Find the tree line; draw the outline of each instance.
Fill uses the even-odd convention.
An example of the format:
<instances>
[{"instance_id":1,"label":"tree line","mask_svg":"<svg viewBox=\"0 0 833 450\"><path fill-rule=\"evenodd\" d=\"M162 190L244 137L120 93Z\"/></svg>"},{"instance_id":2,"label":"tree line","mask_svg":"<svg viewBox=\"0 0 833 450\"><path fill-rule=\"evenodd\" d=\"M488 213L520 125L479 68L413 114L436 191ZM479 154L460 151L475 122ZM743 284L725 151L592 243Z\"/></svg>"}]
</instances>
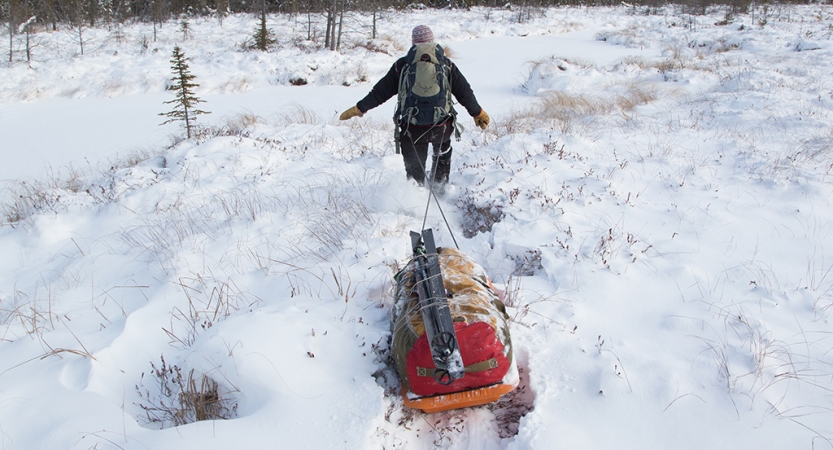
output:
<instances>
[{"instance_id":1,"label":"tree line","mask_svg":"<svg viewBox=\"0 0 833 450\"><path fill-rule=\"evenodd\" d=\"M429 8L464 8L477 7L510 8L518 13L518 21L531 17L536 9L557 6L585 7L627 5L650 13L668 5L682 6L686 14L705 14L711 7L720 6L735 14L747 13L751 8L791 4L826 3L831 0L678 0L669 2L665 0L429 0L0 0L0 19L7 29L10 62L12 57L12 43L16 35L25 34L27 58L29 50L29 33L46 29L57 30L60 26L75 29L83 55L83 28L102 26L113 27L128 22L137 22L160 24L170 20L190 17L215 16L221 21L225 15L236 13L256 13L265 19L266 14L278 13L306 15L312 30L312 22L317 23L319 14L326 21L325 46L335 51L338 47L345 12L360 12L372 14L373 20L372 36L375 37L376 12L389 8L404 9L418 5Z\"/></svg>"},{"instance_id":2,"label":"tree line","mask_svg":"<svg viewBox=\"0 0 833 450\"><path fill-rule=\"evenodd\" d=\"M222 15L234 13L317 13L337 15L345 11L370 11L391 8L405 8L416 3L432 8L465 8L477 6L494 7L513 6L519 8L532 7L571 6L612 6L622 4L623 0L519 0L512 2L505 0L425 0L421 1L403 0L2 0L2 19L11 33L17 33L19 27L33 17L36 23L54 30L61 24L73 26L80 24L91 27L128 21L156 22L160 23L183 15L194 16ZM744 0L683 0L672 2L661 0L639 0L623 2L636 6L658 7L673 3L705 11L709 6L718 5L730 6L734 12L743 13L751 6L769 3L792 4L809 3L805 0L781 0L777 2Z\"/></svg>"}]
</instances>

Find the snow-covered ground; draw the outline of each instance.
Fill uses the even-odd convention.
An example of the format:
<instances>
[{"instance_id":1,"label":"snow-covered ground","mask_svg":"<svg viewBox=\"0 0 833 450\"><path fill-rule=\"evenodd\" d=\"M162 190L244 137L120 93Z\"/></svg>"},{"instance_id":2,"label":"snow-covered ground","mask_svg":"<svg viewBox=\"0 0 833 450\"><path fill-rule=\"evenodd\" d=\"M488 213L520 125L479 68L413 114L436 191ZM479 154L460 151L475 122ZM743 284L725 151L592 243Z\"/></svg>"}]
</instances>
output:
<instances>
[{"instance_id":1,"label":"snow-covered ground","mask_svg":"<svg viewBox=\"0 0 833 450\"><path fill-rule=\"evenodd\" d=\"M77 37L66 31L35 34L34 62L0 68L1 179L5 182L0 270L0 449L384 448L388 449L833 448L833 211L830 204L833 161L833 8L821 5L760 10L722 23L724 12L694 17L667 9L657 16L628 8L533 10L530 17L511 10L385 12L377 40L368 40L370 16L351 16L341 52L323 51L307 38L306 17L269 17L280 45L269 54L240 50L256 22L249 16L193 20L187 40L173 22L159 29L155 43L150 25L125 25L120 32L88 28L85 55L78 55ZM452 186L441 203L451 230L433 205L427 219L442 245L453 245L451 233L505 291L522 382L519 390L495 405L429 415L402 408L388 359L392 275L408 258L408 232L422 227L427 191L406 182L401 160L393 151L390 103L346 123L335 115L355 103L406 49L411 26L427 22L471 83L494 123L484 132L463 116L466 132L454 148ZM175 124L160 127L172 46L177 42L190 59L206 111L201 138L169 144L169 136L182 134ZM203 421L173 427L178 374L200 386L206 376L216 382L230 420Z\"/></svg>"}]
</instances>

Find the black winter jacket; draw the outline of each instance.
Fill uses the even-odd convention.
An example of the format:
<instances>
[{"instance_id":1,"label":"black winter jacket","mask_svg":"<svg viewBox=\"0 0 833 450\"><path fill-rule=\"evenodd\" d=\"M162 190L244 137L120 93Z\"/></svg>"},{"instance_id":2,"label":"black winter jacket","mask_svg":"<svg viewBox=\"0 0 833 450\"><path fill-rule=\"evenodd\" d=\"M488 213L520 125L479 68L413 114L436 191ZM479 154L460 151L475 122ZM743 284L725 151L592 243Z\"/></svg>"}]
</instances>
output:
<instances>
[{"instance_id":1,"label":"black winter jacket","mask_svg":"<svg viewBox=\"0 0 833 450\"><path fill-rule=\"evenodd\" d=\"M400 73L406 63L406 57L402 57L395 62L387 73L372 89L368 95L357 103L358 109L363 113L384 103L392 97L398 94L399 90ZM460 105L464 106L468 114L474 117L481 113L481 107L477 101L470 85L466 79L456 66L449 60L451 68L450 73L450 81L452 93Z\"/></svg>"}]
</instances>

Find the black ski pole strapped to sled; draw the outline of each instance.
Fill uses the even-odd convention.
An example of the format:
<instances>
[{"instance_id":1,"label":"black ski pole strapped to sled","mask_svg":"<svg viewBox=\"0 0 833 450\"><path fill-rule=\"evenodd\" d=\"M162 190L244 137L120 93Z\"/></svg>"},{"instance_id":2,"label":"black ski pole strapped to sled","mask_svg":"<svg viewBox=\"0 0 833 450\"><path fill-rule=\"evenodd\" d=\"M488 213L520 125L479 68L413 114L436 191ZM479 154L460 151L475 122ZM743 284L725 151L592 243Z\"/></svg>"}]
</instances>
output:
<instances>
[{"instance_id":1,"label":"black ski pole strapped to sled","mask_svg":"<svg viewBox=\"0 0 833 450\"><path fill-rule=\"evenodd\" d=\"M446 291L443 283L439 260L432 229L424 229L421 234L413 231L410 233L415 264L415 275L420 308L435 368L434 379L442 385L448 385L464 376L465 370L460 352L452 318L448 304Z\"/></svg>"}]
</instances>

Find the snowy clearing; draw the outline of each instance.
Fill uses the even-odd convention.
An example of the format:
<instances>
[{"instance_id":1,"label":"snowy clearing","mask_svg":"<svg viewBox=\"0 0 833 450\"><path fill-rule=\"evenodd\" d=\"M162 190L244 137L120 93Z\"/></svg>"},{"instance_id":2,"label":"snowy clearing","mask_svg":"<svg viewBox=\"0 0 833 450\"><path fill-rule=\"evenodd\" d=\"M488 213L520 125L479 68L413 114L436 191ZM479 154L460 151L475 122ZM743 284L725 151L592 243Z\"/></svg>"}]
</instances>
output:
<instances>
[{"instance_id":1,"label":"snowy clearing","mask_svg":"<svg viewBox=\"0 0 833 450\"><path fill-rule=\"evenodd\" d=\"M833 153L833 7L820 5L772 9L765 25L745 15L718 26L725 13L691 17L668 9L654 16L630 8L544 9L522 23L511 10L387 12L376 42L358 24L338 54L306 39L305 24L285 15L269 17L280 46L269 54L240 50L256 21L246 16L194 21L190 40L167 24L147 49L148 25L126 25L118 42L105 30L91 30L88 51L76 56L68 33L41 33L34 63L0 68L0 132L3 136L4 223L0 238L6 256L0 264L0 448L145 449L264 448L506 449L833 448L833 331L829 321L833 306ZM392 277L410 254L408 232L421 228L428 193L405 180L401 158L393 152L392 102L350 122L337 122L336 114L357 102L406 48L411 26L427 22L467 77L494 123L483 133L463 114L465 133L454 145L451 188L441 204L458 242L506 292L522 386L496 405L428 415L403 408L388 351ZM200 138L165 144L177 126L160 127L172 46L177 42L188 56L207 110ZM219 412L230 420L188 421L176 390L190 381L223 399ZM427 220L442 245L454 245L438 210L432 206Z\"/></svg>"}]
</instances>

